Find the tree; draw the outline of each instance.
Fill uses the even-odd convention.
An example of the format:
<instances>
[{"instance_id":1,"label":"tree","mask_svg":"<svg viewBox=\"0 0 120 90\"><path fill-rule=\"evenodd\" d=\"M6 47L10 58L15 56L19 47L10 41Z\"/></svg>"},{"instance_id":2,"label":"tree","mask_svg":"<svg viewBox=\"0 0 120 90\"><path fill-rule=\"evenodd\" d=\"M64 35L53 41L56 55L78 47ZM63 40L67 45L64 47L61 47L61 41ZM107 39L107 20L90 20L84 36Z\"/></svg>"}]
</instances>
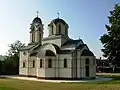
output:
<instances>
[{"instance_id":1,"label":"tree","mask_svg":"<svg viewBox=\"0 0 120 90\"><path fill-rule=\"evenodd\" d=\"M4 68L3 72L4 70L4 74L18 74L19 72L19 52L21 48L25 46L25 44L24 44L19 41L14 41L16 42L9 45L10 48L7 53L8 54L5 59L3 63L3 70Z\"/></svg>"},{"instance_id":2,"label":"tree","mask_svg":"<svg viewBox=\"0 0 120 90\"><path fill-rule=\"evenodd\" d=\"M120 6L119 4L115 4L114 8L111 12L110 10L110 16L108 16L109 21L109 25L105 25L105 26L107 30L107 34L105 34L102 36L101 36L100 40L103 45L103 47L105 48L101 49L104 54L102 55L107 58L108 58L111 63L116 66L120 66Z\"/></svg>"},{"instance_id":3,"label":"tree","mask_svg":"<svg viewBox=\"0 0 120 90\"><path fill-rule=\"evenodd\" d=\"M7 46L11 47L10 48L7 53L9 56L13 55L17 54L15 55L19 55L19 52L21 48L25 46L26 45L22 43L18 40L13 43Z\"/></svg>"}]
</instances>

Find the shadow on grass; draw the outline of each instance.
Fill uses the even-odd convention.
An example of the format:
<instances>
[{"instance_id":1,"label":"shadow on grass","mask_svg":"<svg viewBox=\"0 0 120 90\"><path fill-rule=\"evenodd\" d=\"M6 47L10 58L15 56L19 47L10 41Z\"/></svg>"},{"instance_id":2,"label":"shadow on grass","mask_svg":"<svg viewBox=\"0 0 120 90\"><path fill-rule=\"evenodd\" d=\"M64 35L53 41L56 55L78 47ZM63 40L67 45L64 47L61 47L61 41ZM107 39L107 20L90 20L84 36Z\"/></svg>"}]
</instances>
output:
<instances>
[{"instance_id":1,"label":"shadow on grass","mask_svg":"<svg viewBox=\"0 0 120 90\"><path fill-rule=\"evenodd\" d=\"M120 76L112 75L96 75L99 77L112 78L114 79L112 80L120 80Z\"/></svg>"},{"instance_id":2,"label":"shadow on grass","mask_svg":"<svg viewBox=\"0 0 120 90\"><path fill-rule=\"evenodd\" d=\"M107 81L102 81L88 82L69 82L67 83L74 84L120 84L120 76L110 75L97 75L98 77L109 78L113 78L113 80Z\"/></svg>"},{"instance_id":3,"label":"shadow on grass","mask_svg":"<svg viewBox=\"0 0 120 90\"><path fill-rule=\"evenodd\" d=\"M9 79L6 77L0 77L0 79Z\"/></svg>"}]
</instances>

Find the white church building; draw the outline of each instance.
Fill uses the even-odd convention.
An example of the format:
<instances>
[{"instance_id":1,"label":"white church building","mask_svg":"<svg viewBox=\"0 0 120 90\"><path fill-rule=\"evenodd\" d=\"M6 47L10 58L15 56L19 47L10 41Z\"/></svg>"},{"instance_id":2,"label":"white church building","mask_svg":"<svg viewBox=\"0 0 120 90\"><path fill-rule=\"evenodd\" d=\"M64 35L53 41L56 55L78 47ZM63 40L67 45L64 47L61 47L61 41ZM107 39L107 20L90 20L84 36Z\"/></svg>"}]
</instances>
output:
<instances>
[{"instance_id":1,"label":"white church building","mask_svg":"<svg viewBox=\"0 0 120 90\"><path fill-rule=\"evenodd\" d=\"M19 75L23 76L34 77L41 79L94 79L96 76L96 66L95 57L88 47L88 45L84 43L82 39L75 40L69 37L68 32L69 25L62 19L60 18L59 17L51 21L49 25L48 23L48 29L49 33L48 37L44 38L43 39L44 30L42 21L38 16L36 17L35 17L30 25L31 25L30 30L30 41L26 47L22 48L21 48L20 52L19 69Z\"/></svg>"}]
</instances>

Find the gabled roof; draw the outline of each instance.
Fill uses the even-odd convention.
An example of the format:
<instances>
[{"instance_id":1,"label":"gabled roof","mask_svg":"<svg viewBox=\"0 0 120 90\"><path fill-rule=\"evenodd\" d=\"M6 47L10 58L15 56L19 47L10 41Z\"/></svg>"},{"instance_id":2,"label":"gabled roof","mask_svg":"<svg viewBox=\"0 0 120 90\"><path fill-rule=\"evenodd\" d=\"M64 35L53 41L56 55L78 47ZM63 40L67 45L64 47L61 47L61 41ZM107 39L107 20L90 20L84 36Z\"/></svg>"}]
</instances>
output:
<instances>
[{"instance_id":1,"label":"gabled roof","mask_svg":"<svg viewBox=\"0 0 120 90\"><path fill-rule=\"evenodd\" d=\"M34 49L38 48L40 44L36 43L37 44L29 44L26 46L20 49L21 51L24 50L28 50L33 48Z\"/></svg>"},{"instance_id":2,"label":"gabled roof","mask_svg":"<svg viewBox=\"0 0 120 90\"><path fill-rule=\"evenodd\" d=\"M61 54L69 54L73 52L73 50L62 50L58 53Z\"/></svg>"},{"instance_id":3,"label":"gabled roof","mask_svg":"<svg viewBox=\"0 0 120 90\"><path fill-rule=\"evenodd\" d=\"M69 40L65 42L62 46L66 45L77 44L81 42L83 40L80 39L78 40Z\"/></svg>"},{"instance_id":4,"label":"gabled roof","mask_svg":"<svg viewBox=\"0 0 120 90\"><path fill-rule=\"evenodd\" d=\"M69 40L64 43L61 47L62 50L75 50L79 45L83 45L84 44L82 40L80 39L78 40Z\"/></svg>"},{"instance_id":5,"label":"gabled roof","mask_svg":"<svg viewBox=\"0 0 120 90\"><path fill-rule=\"evenodd\" d=\"M88 45L85 44L81 44L75 49L83 49L85 45L86 46Z\"/></svg>"},{"instance_id":6,"label":"gabled roof","mask_svg":"<svg viewBox=\"0 0 120 90\"><path fill-rule=\"evenodd\" d=\"M21 51L24 50L28 50L34 47L36 45L30 45L26 46L20 49Z\"/></svg>"},{"instance_id":7,"label":"gabled roof","mask_svg":"<svg viewBox=\"0 0 120 90\"><path fill-rule=\"evenodd\" d=\"M29 55L32 56L36 56L37 54L37 52L33 52Z\"/></svg>"},{"instance_id":8,"label":"gabled roof","mask_svg":"<svg viewBox=\"0 0 120 90\"><path fill-rule=\"evenodd\" d=\"M82 52L81 56L94 56L94 54L89 50L84 49Z\"/></svg>"}]
</instances>

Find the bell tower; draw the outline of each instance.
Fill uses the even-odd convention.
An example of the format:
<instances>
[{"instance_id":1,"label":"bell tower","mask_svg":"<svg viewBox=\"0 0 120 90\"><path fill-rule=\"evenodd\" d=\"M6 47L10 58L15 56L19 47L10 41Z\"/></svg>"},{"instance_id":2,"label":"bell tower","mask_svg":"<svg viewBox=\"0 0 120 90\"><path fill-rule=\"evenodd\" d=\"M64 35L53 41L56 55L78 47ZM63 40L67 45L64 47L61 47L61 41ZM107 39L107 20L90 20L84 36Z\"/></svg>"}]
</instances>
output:
<instances>
[{"instance_id":1,"label":"bell tower","mask_svg":"<svg viewBox=\"0 0 120 90\"><path fill-rule=\"evenodd\" d=\"M43 25L41 20L38 16L38 10L37 12L37 17L35 17L30 25L31 25L30 28L30 44L39 44L37 43L42 44L41 41L42 43L43 33Z\"/></svg>"}]
</instances>

